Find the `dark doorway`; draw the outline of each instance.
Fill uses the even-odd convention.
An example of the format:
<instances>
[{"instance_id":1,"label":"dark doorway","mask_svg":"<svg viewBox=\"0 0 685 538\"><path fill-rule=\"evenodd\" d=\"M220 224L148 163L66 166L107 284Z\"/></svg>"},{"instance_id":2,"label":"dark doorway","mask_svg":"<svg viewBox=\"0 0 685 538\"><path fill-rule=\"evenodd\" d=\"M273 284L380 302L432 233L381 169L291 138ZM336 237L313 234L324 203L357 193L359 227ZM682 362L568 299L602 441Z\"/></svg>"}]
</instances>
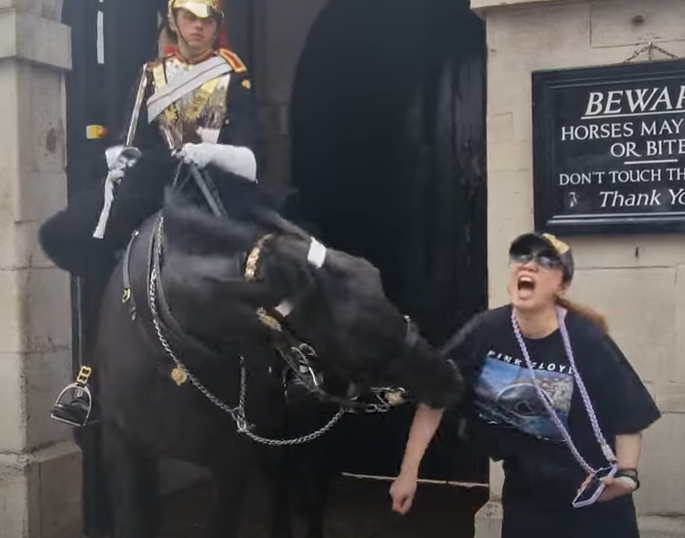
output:
<instances>
[{"instance_id":1,"label":"dark doorway","mask_svg":"<svg viewBox=\"0 0 685 538\"><path fill-rule=\"evenodd\" d=\"M301 213L317 227L323 239L333 246L366 257L381 270L387 293L404 312L412 316L432 343L440 345L473 314L487 307L485 136L485 24L469 9L469 0L331 0L313 25L300 60L293 89L291 112L293 180ZM391 476L397 469L410 417L402 412L389 417L359 419L353 430L361 448L344 465L349 472L378 476ZM432 446L423 471L423 478L487 483L487 460L459 438L455 418L444 421L441 441Z\"/></svg>"}]
</instances>

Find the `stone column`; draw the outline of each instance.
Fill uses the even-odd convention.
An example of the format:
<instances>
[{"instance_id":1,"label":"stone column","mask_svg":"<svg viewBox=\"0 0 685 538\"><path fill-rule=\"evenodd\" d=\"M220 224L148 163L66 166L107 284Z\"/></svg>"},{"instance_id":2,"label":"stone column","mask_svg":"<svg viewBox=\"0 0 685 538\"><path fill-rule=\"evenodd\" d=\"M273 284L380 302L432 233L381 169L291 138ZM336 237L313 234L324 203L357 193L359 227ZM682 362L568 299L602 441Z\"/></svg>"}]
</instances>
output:
<instances>
[{"instance_id":1,"label":"stone column","mask_svg":"<svg viewBox=\"0 0 685 538\"><path fill-rule=\"evenodd\" d=\"M268 161L268 177L264 180L279 193L284 194L289 191L290 173L290 136L289 111L292 88L299 59L305 44L309 30L328 0L300 0L290 3L277 0L255 0L255 27L254 60L255 79L258 89L259 112L265 131L265 142Z\"/></svg>"},{"instance_id":2,"label":"stone column","mask_svg":"<svg viewBox=\"0 0 685 538\"><path fill-rule=\"evenodd\" d=\"M685 2L678 0L471 0L471 7L486 20L488 57L488 249L491 302L494 306L506 303L507 246L516 234L532 229L533 201L532 93L531 72L538 70L622 63L651 40L678 57L685 57ZM685 452L681 443L685 436L685 361L682 350L685 343L685 272L685 253L682 236L631 236L569 238L574 247L577 270L571 298L584 302L607 315L612 334L651 391L665 416L646 433L641 468L642 489L635 495L643 538L673 538L685 536ZM491 465L491 499L477 515L477 538L495 538L500 536L501 516L500 494L503 476L499 465Z\"/></svg>"},{"instance_id":3,"label":"stone column","mask_svg":"<svg viewBox=\"0 0 685 538\"><path fill-rule=\"evenodd\" d=\"M64 73L71 65L70 30L60 23L62 0L0 0L0 201L0 384L0 538L73 538L81 535L80 516L80 458L69 429L50 421L49 410L56 393L71 377L70 287L68 275L52 266L44 256L37 242L37 230L40 223L66 203L65 151L66 123Z\"/></svg>"}]
</instances>

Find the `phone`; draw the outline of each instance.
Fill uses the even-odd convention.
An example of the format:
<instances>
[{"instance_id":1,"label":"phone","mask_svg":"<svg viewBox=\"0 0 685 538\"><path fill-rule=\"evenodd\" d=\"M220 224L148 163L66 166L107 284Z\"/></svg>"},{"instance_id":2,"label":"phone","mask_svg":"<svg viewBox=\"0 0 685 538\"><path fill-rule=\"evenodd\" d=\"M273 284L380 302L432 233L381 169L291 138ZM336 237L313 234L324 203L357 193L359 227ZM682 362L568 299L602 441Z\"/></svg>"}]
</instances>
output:
<instances>
[{"instance_id":1,"label":"phone","mask_svg":"<svg viewBox=\"0 0 685 538\"><path fill-rule=\"evenodd\" d=\"M612 465L598 470L587 478L580 487L577 494L572 503L575 508L580 508L589 506L595 503L605 489L605 485L601 482L601 478L612 477L616 474L618 469L617 465Z\"/></svg>"}]
</instances>

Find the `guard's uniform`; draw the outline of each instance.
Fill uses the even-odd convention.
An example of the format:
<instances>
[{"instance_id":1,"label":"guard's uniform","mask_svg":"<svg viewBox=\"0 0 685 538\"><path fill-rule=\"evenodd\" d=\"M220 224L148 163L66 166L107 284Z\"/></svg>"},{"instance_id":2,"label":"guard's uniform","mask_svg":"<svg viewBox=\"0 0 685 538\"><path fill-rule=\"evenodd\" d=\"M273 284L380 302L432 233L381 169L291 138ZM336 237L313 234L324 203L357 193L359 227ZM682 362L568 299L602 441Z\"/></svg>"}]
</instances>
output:
<instances>
[{"instance_id":1,"label":"guard's uniform","mask_svg":"<svg viewBox=\"0 0 685 538\"><path fill-rule=\"evenodd\" d=\"M117 251L124 247L131 233L162 206L165 187L172 180L177 160L169 155L187 144L200 144L224 151L227 146L237 146L254 155L253 163L257 162L257 178L261 157L261 138L252 97L252 85L246 66L235 53L225 48L210 50L202 60L190 64L175 53L143 66L130 106L130 118L120 141L127 150L116 152L115 165L109 162L110 174L104 184L106 193L103 200L103 183L90 186L75 195L66 209L49 219L41 228L39 234L43 249L56 265L75 275L101 277L115 266ZM89 420L92 403L86 380L66 388L53 408L52 418L76 426L85 425ZM172 30L177 31L175 24L175 10L186 9L199 18L214 18L223 23L220 0L170 0L168 13ZM127 153L137 156L129 162L125 162ZM120 168L116 168L116 160L121 164L123 154L125 164ZM74 397L69 401L67 397L72 387ZM113 182L113 170L119 174Z\"/></svg>"},{"instance_id":2,"label":"guard's uniform","mask_svg":"<svg viewBox=\"0 0 685 538\"><path fill-rule=\"evenodd\" d=\"M131 100L131 120L119 141L140 150L141 156L135 165L125 171L118 186L107 218L106 230L100 239L92 236L98 226L103 208L103 182L93 183L76 194L70 201L69 206L46 221L40 229L40 241L43 249L55 264L74 275L86 277L95 274L99 277L114 267L116 251L124 247L131 234L142 222L161 208L165 188L173 177L175 161L169 154L187 143L208 142L249 148L255 155L258 175L262 159L260 131L253 103L251 79L245 65L237 55L226 49L220 49L212 52L205 61L191 65L174 55L145 65ZM174 82L193 72L203 73L203 65L207 63L219 76L196 80L196 88L181 87L181 93L167 98L167 102L180 95L166 107L154 98L165 88L175 89Z\"/></svg>"},{"instance_id":3,"label":"guard's uniform","mask_svg":"<svg viewBox=\"0 0 685 538\"><path fill-rule=\"evenodd\" d=\"M201 62L189 64L176 54L144 65L142 76L142 96L140 109L133 127L132 145L143 151L148 148L165 146L171 149L176 149L187 143L209 142L250 148L257 156L261 154L261 142L252 93L252 83L246 66L236 54L227 49L217 49ZM176 93L172 91L167 99L170 104L165 107L164 97L158 98L162 91L167 91L176 83ZM221 75L212 76L212 71Z\"/></svg>"}]
</instances>

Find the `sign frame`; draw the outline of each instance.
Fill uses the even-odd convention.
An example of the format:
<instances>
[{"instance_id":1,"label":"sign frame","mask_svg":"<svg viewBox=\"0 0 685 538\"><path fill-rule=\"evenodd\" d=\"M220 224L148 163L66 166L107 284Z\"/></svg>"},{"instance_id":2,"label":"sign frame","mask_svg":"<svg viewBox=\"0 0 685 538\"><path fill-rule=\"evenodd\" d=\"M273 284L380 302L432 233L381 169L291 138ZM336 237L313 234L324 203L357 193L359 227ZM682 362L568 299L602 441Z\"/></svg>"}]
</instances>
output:
<instances>
[{"instance_id":1,"label":"sign frame","mask_svg":"<svg viewBox=\"0 0 685 538\"><path fill-rule=\"evenodd\" d=\"M567 69L539 70L532 73L533 166L534 214L535 229L563 235L583 235L681 233L685 232L685 205L681 211L647 212L643 215L637 212L627 216L621 214L591 213L578 216L571 213L560 213L558 209L563 193L557 179L556 145L562 143L559 138L561 126L554 108L556 92L566 90L593 91L593 87L601 87L614 84L623 88L641 88L670 83L676 78L685 86L685 59L629 63ZM679 165L685 170L685 153L679 157ZM674 117L685 119L685 108L681 113L673 113ZM681 136L685 140L685 120ZM606 139L596 143L607 143Z\"/></svg>"}]
</instances>

